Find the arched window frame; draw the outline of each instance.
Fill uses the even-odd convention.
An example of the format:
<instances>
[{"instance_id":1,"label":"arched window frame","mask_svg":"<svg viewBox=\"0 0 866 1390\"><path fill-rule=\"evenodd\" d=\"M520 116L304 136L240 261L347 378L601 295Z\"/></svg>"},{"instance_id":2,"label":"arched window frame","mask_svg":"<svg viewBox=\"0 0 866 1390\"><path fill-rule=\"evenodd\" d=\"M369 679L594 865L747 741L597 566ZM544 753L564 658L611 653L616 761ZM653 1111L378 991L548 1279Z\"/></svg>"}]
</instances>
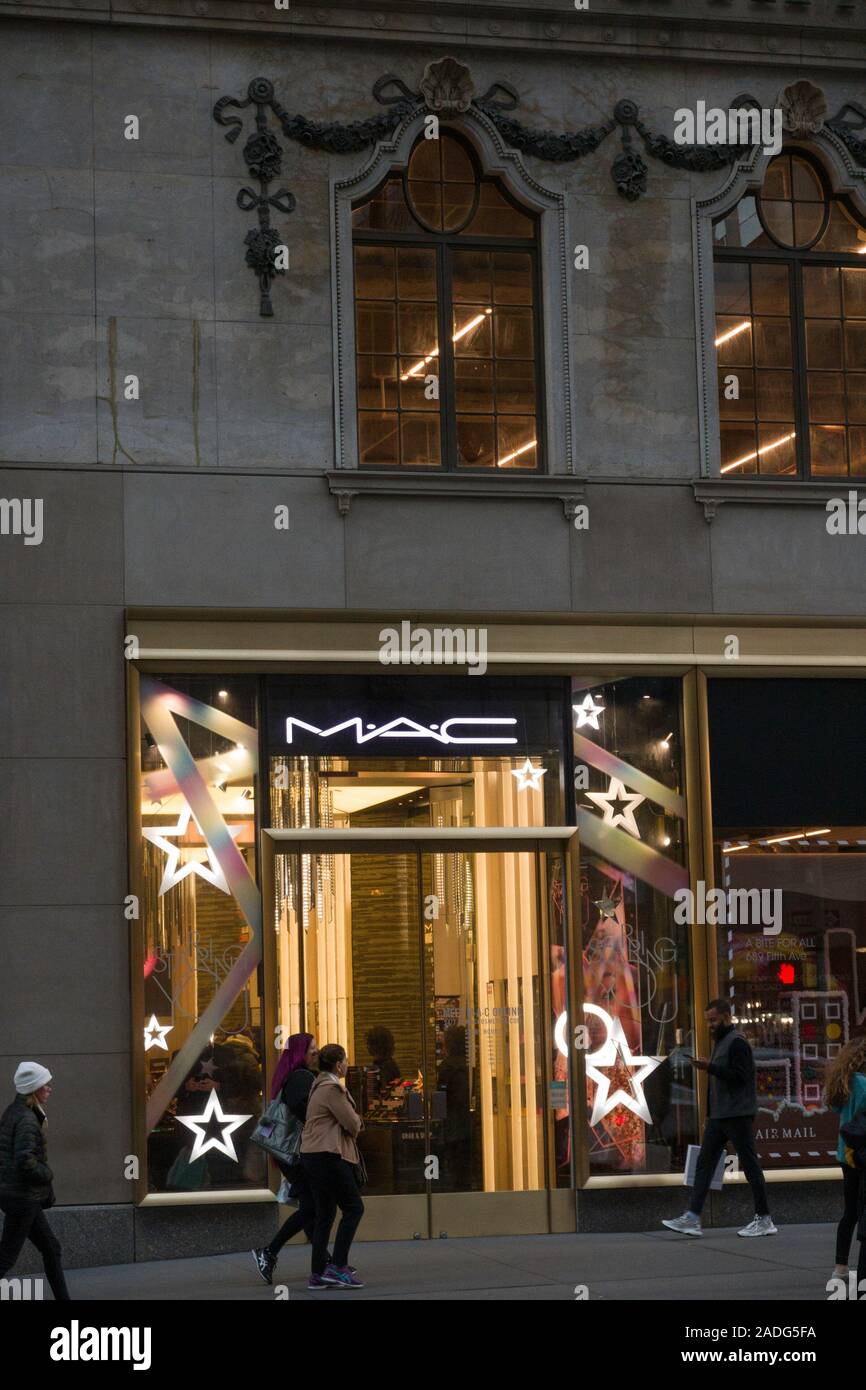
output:
<instances>
[{"instance_id":1,"label":"arched window frame","mask_svg":"<svg viewBox=\"0 0 866 1390\"><path fill-rule=\"evenodd\" d=\"M539 270L538 415L545 447L542 468L526 476L574 474L572 414L573 407L568 330L570 281L568 273L565 194L541 186L525 168L518 152L507 149L494 125L474 108L463 115L440 122L440 129L458 134L472 147L484 177L498 179L515 202L538 217L536 249ZM354 291L352 208L369 197L390 173L405 174L415 142L424 134L425 113L420 111L405 120L389 141L379 144L370 160L352 177L332 180L332 251L334 314L334 396L337 468L359 471L356 405ZM487 474L501 476L500 469L487 469Z\"/></svg>"},{"instance_id":2,"label":"arched window frame","mask_svg":"<svg viewBox=\"0 0 866 1390\"><path fill-rule=\"evenodd\" d=\"M715 343L714 246L714 224L733 210L743 197L760 192L772 155L766 155L756 145L747 157L736 164L724 186L709 197L693 201L694 262L697 329L696 339L700 433L701 477L717 479L726 476L721 474L720 424L717 389L717 357ZM866 218L866 171L856 166L843 142L830 130L825 127L808 139L785 138L782 153L801 152L820 165L830 196L846 198L862 218ZM798 475L737 477L735 481L773 486L814 482L815 478L802 473L803 455L798 449ZM822 483L830 483L834 480L827 476L816 480ZM803 384L795 378L795 393ZM839 474L835 485L845 477Z\"/></svg>"}]
</instances>

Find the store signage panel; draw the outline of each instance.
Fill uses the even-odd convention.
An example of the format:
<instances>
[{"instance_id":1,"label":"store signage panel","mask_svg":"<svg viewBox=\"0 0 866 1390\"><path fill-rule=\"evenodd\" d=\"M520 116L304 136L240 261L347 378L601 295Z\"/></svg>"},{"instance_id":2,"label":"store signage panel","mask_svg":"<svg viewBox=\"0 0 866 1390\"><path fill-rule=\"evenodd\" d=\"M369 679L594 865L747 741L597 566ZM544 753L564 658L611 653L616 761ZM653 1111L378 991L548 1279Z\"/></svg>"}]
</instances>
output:
<instances>
[{"instance_id":1,"label":"store signage panel","mask_svg":"<svg viewBox=\"0 0 866 1390\"><path fill-rule=\"evenodd\" d=\"M368 678L300 677L292 681L281 680L268 683L268 727L270 751L275 754L391 757L444 756L516 756L560 746L563 702L559 682L529 680L372 677Z\"/></svg>"}]
</instances>

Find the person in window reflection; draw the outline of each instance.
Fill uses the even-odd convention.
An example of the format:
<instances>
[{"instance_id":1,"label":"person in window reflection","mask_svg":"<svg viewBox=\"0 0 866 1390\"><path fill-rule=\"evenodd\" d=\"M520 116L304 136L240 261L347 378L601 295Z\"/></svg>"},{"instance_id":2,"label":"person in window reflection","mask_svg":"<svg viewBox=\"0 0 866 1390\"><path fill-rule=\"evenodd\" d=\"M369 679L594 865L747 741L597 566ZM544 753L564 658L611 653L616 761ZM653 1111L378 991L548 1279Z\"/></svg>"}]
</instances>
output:
<instances>
[{"instance_id":1,"label":"person in window reflection","mask_svg":"<svg viewBox=\"0 0 866 1390\"><path fill-rule=\"evenodd\" d=\"M281 1056L272 1081L270 1096L271 1100L281 1099L301 1129L306 1121L308 1099L316 1078L319 1053L314 1037L306 1032L290 1036ZM277 1166L290 1185L290 1193L298 1208L282 1225L268 1246L251 1251L258 1271L265 1283L270 1284L280 1251L288 1240L302 1230L312 1245L315 1217L315 1201L310 1183L298 1157L294 1162L286 1163L276 1159Z\"/></svg>"},{"instance_id":2,"label":"person in window reflection","mask_svg":"<svg viewBox=\"0 0 866 1390\"><path fill-rule=\"evenodd\" d=\"M363 1123L347 1090L340 1084L348 1071L347 1054L339 1044L327 1044L319 1052L319 1075L311 1089L301 1147L301 1161L315 1196L316 1214L308 1290L315 1291L331 1287L364 1287L356 1270L348 1264L349 1249L364 1212L357 1176L364 1170L356 1141ZM329 1261L327 1245L337 1206L342 1212L335 1239L333 1257Z\"/></svg>"},{"instance_id":3,"label":"person in window reflection","mask_svg":"<svg viewBox=\"0 0 866 1390\"><path fill-rule=\"evenodd\" d=\"M866 1171L863 1150L855 1151L847 1146L840 1132L836 1156L842 1168L844 1211L837 1228L835 1278L847 1279L851 1239L859 1221L860 1252L857 1272L858 1288L861 1280L866 1280L866 1226L863 1221L866 1208ZM840 1114L840 1127L866 1115L866 1038L856 1038L844 1047L828 1070L825 1089L826 1104Z\"/></svg>"},{"instance_id":4,"label":"person in window reflection","mask_svg":"<svg viewBox=\"0 0 866 1390\"><path fill-rule=\"evenodd\" d=\"M446 1030L443 1038L445 1055L437 1073L437 1088L445 1092L446 1104L443 1132L444 1148L444 1182L442 1190L463 1191L471 1190L471 1128L469 1075L466 1056L466 1028L455 1024Z\"/></svg>"},{"instance_id":5,"label":"person in window reflection","mask_svg":"<svg viewBox=\"0 0 866 1390\"><path fill-rule=\"evenodd\" d=\"M387 1086L401 1078L401 1070L394 1057L394 1036L386 1026L376 1025L366 1033L366 1043L374 1064L378 1070L380 1088Z\"/></svg>"},{"instance_id":6,"label":"person in window reflection","mask_svg":"<svg viewBox=\"0 0 866 1390\"><path fill-rule=\"evenodd\" d=\"M683 1216L662 1221L664 1226L679 1233L691 1236L702 1236L701 1214L716 1168L728 1142L732 1143L755 1199L756 1214L752 1221L737 1233L745 1238L777 1234L769 1212L764 1177L755 1147L753 1127L758 1105L753 1053L747 1039L732 1024L732 1004L723 998L710 1001L705 1015L714 1044L711 1059L691 1058L692 1065L709 1073L708 1118L697 1162L695 1180L689 1208Z\"/></svg>"}]
</instances>

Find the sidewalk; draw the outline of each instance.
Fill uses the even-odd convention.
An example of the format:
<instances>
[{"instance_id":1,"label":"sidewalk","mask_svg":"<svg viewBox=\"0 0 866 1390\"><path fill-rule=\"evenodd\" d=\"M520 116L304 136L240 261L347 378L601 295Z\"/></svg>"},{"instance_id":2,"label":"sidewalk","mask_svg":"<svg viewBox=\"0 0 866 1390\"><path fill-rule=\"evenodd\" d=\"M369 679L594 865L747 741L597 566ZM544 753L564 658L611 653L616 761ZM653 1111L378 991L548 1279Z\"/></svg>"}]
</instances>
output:
<instances>
[{"instance_id":1,"label":"sidewalk","mask_svg":"<svg viewBox=\"0 0 866 1390\"><path fill-rule=\"evenodd\" d=\"M826 1283L833 1270L834 1225L781 1226L777 1237L739 1239L735 1229L711 1232L699 1240L668 1233L538 1236L358 1243L351 1253L368 1286L353 1292L308 1293L309 1247L291 1245L281 1255L274 1282L289 1289L289 1298L328 1302L334 1298L389 1300L575 1301L575 1285L587 1285L589 1300L826 1302ZM74 1300L273 1300L275 1292L262 1282L247 1253L75 1270L67 1275ZM852 1260L856 1263L859 1245L853 1241Z\"/></svg>"}]
</instances>

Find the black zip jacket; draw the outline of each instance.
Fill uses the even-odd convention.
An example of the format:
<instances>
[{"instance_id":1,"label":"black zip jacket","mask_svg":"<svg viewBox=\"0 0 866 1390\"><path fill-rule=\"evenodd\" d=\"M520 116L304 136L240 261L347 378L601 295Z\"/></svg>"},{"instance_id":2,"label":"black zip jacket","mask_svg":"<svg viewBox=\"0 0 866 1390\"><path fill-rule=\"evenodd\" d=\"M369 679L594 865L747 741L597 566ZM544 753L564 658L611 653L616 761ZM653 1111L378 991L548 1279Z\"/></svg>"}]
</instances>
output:
<instances>
[{"instance_id":1,"label":"black zip jacket","mask_svg":"<svg viewBox=\"0 0 866 1390\"><path fill-rule=\"evenodd\" d=\"M30 1198L46 1206L53 1204L52 1172L47 1163L46 1146L42 1130L44 1115L27 1104L25 1096L17 1096L0 1117L0 1197Z\"/></svg>"}]
</instances>

